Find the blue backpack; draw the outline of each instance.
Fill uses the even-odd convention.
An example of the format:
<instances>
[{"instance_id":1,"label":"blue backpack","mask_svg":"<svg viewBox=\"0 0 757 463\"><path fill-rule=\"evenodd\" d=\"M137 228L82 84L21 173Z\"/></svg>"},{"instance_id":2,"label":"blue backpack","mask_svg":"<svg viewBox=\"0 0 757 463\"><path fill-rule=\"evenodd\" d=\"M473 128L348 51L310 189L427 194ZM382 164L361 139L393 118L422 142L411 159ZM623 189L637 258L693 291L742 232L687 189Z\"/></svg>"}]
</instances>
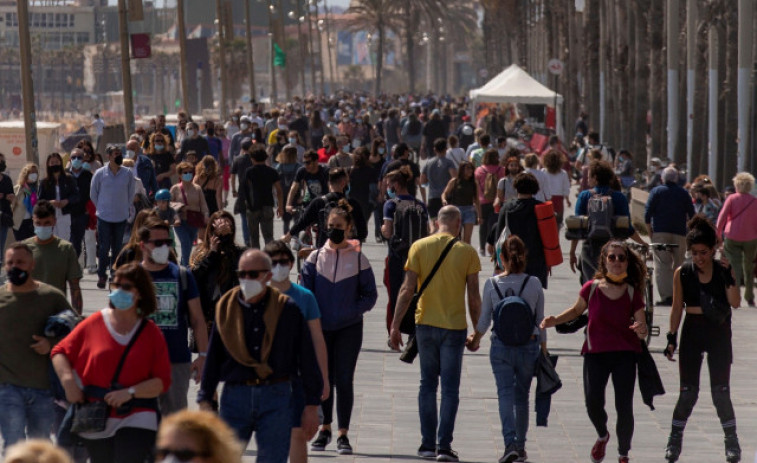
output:
<instances>
[{"instance_id":1,"label":"blue backpack","mask_svg":"<svg viewBox=\"0 0 757 463\"><path fill-rule=\"evenodd\" d=\"M531 277L526 275L516 296L510 287L507 289L504 296L493 278L492 282L495 290L501 300L495 306L493 312L493 319L494 321L493 330L501 342L508 346L518 346L525 345L531 340L536 322L536 315L529 305L521 296L524 289Z\"/></svg>"}]
</instances>

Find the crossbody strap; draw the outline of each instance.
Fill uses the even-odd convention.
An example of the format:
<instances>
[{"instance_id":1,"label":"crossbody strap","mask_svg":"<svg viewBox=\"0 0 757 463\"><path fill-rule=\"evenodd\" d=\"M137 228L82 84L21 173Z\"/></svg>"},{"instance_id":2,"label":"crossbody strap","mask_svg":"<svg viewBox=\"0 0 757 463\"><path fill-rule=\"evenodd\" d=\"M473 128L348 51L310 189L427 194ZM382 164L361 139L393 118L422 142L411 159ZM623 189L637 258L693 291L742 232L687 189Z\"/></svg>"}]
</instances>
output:
<instances>
[{"instance_id":1,"label":"crossbody strap","mask_svg":"<svg viewBox=\"0 0 757 463\"><path fill-rule=\"evenodd\" d=\"M147 319L142 319L139 326L129 342L126 347L121 357L114 374L110 385L114 385L118 383L118 379L126 358L129 352L147 323Z\"/></svg>"},{"instance_id":2,"label":"crossbody strap","mask_svg":"<svg viewBox=\"0 0 757 463\"><path fill-rule=\"evenodd\" d=\"M743 213L744 212L751 207L751 206L757 198L752 198L752 200L737 214L729 220L734 221L735 221L736 218L740 217Z\"/></svg>"},{"instance_id":3,"label":"crossbody strap","mask_svg":"<svg viewBox=\"0 0 757 463\"><path fill-rule=\"evenodd\" d=\"M184 189L183 184L184 183L180 183L179 185L184 201L185 205L188 206L188 203L187 196Z\"/></svg>"},{"instance_id":4,"label":"crossbody strap","mask_svg":"<svg viewBox=\"0 0 757 463\"><path fill-rule=\"evenodd\" d=\"M444 260L447 255L451 249L458 240L458 238L453 238L446 246L429 274L422 284L420 288L417 293L418 297L420 297L440 267Z\"/></svg>"}]
</instances>

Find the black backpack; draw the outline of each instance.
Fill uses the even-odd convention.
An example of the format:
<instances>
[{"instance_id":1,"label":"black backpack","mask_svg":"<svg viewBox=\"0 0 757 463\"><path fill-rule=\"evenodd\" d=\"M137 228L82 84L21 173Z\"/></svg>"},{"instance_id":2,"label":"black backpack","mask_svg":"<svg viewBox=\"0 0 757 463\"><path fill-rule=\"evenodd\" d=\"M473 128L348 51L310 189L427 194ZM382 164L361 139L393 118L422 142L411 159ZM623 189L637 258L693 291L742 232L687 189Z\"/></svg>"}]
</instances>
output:
<instances>
[{"instance_id":1,"label":"black backpack","mask_svg":"<svg viewBox=\"0 0 757 463\"><path fill-rule=\"evenodd\" d=\"M415 119L416 120L410 120L407 122L408 126L407 134L411 136L415 136L420 134L422 132L423 126L421 122L419 120Z\"/></svg>"},{"instance_id":2,"label":"black backpack","mask_svg":"<svg viewBox=\"0 0 757 463\"><path fill-rule=\"evenodd\" d=\"M513 293L512 289L508 288L504 296L499 289L495 277L491 279L494 288L501 300L495 306L493 312L493 319L494 321L493 330L501 342L508 346L519 346L524 345L531 340L536 322L536 315L529 305L521 296L524 289L531 277L527 275L524 279L517 295Z\"/></svg>"},{"instance_id":3,"label":"black backpack","mask_svg":"<svg viewBox=\"0 0 757 463\"><path fill-rule=\"evenodd\" d=\"M416 241L427 236L429 220L427 211L420 202L414 199L411 200L407 199L394 198L389 201L395 202L396 207L393 220L393 233L389 241L388 245L395 253L403 255L407 253L411 245Z\"/></svg>"},{"instance_id":4,"label":"black backpack","mask_svg":"<svg viewBox=\"0 0 757 463\"><path fill-rule=\"evenodd\" d=\"M338 206L338 202L343 198L346 199L346 197L341 197L336 194L332 192L325 195L321 196L324 202L324 206L320 209L318 213L318 217L319 235L325 236L327 228L328 219L330 212L333 208Z\"/></svg>"}]
</instances>

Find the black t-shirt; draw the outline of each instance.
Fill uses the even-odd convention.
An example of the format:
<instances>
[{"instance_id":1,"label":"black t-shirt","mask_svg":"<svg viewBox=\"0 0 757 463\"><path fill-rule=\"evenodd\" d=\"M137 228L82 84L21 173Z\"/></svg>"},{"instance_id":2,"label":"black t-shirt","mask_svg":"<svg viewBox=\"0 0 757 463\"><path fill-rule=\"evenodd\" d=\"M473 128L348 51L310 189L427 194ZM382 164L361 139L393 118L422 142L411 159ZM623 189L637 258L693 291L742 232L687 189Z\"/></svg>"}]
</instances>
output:
<instances>
[{"instance_id":1,"label":"black t-shirt","mask_svg":"<svg viewBox=\"0 0 757 463\"><path fill-rule=\"evenodd\" d=\"M255 164L246 170L240 190L240 196L245 198L247 209L253 211L258 210L264 207L274 207L273 185L280 180L279 173L273 168L264 164Z\"/></svg>"},{"instance_id":2,"label":"black t-shirt","mask_svg":"<svg viewBox=\"0 0 757 463\"><path fill-rule=\"evenodd\" d=\"M308 172L306 168L302 167L296 172L294 182L299 183L301 186L303 181L305 182L305 191L303 200L303 204L307 205L311 200L327 193L328 193L328 171L324 166L319 166L318 172L314 173Z\"/></svg>"},{"instance_id":3,"label":"black t-shirt","mask_svg":"<svg viewBox=\"0 0 757 463\"><path fill-rule=\"evenodd\" d=\"M0 191L3 195L3 197L0 201L0 209L4 212L11 212L11 208L10 203L7 198L8 195L14 194L14 187L11 178L6 174L2 174L2 179L0 179Z\"/></svg>"},{"instance_id":4,"label":"black t-shirt","mask_svg":"<svg viewBox=\"0 0 757 463\"><path fill-rule=\"evenodd\" d=\"M153 161L155 170L155 174L158 175L168 172L170 169L171 165L175 163L174 157L168 151L164 151L161 153L157 153L149 156L152 161Z\"/></svg>"},{"instance_id":5,"label":"black t-shirt","mask_svg":"<svg viewBox=\"0 0 757 463\"><path fill-rule=\"evenodd\" d=\"M309 124L308 119L304 117L300 117L292 121L289 125L289 130L297 131L303 141L304 140L308 129Z\"/></svg>"},{"instance_id":6,"label":"black t-shirt","mask_svg":"<svg viewBox=\"0 0 757 463\"><path fill-rule=\"evenodd\" d=\"M207 140L199 135L197 138L188 138L183 140L181 146L178 156L178 160L181 161L185 159L186 154L190 151L196 151L196 159L198 162L206 155L210 154L210 149Z\"/></svg>"},{"instance_id":7,"label":"black t-shirt","mask_svg":"<svg viewBox=\"0 0 757 463\"><path fill-rule=\"evenodd\" d=\"M232 164L230 171L231 174L236 175L238 180L241 186L242 182L247 169L252 166L252 162L249 155L244 154L236 157L235 158Z\"/></svg>"},{"instance_id":8,"label":"black t-shirt","mask_svg":"<svg viewBox=\"0 0 757 463\"><path fill-rule=\"evenodd\" d=\"M420 178L420 169L418 165L409 159L405 158L402 158L385 163L378 180L383 180L387 173L391 172L400 168L405 165L409 165L413 174L413 181L408 186L408 191L410 195L415 196L417 189L416 180Z\"/></svg>"},{"instance_id":9,"label":"black t-shirt","mask_svg":"<svg viewBox=\"0 0 757 463\"><path fill-rule=\"evenodd\" d=\"M370 185L376 183L377 181L376 171L371 167L366 165L358 168L353 167L350 172L350 190L349 197L354 199L364 204L368 203L370 195Z\"/></svg>"}]
</instances>

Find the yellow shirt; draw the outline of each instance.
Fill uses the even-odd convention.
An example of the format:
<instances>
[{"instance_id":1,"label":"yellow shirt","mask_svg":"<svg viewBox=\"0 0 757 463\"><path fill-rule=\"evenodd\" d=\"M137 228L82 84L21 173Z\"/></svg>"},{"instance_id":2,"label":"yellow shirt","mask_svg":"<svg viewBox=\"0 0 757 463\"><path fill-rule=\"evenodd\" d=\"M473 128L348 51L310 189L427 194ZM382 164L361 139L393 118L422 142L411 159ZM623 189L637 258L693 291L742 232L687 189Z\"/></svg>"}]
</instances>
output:
<instances>
[{"instance_id":1,"label":"yellow shirt","mask_svg":"<svg viewBox=\"0 0 757 463\"><path fill-rule=\"evenodd\" d=\"M415 316L416 324L425 325L454 330L463 330L467 328L466 308L465 297L467 276L481 271L480 261L476 250L471 246L459 241L452 248L420 298ZM405 270L410 270L418 275L418 289L426 278L446 246L453 237L445 233L438 233L416 241L410 248Z\"/></svg>"},{"instance_id":2,"label":"yellow shirt","mask_svg":"<svg viewBox=\"0 0 757 463\"><path fill-rule=\"evenodd\" d=\"M279 129L277 128L273 130L272 130L268 137L268 143L267 143L269 146L274 144L278 141L277 140Z\"/></svg>"}]
</instances>

